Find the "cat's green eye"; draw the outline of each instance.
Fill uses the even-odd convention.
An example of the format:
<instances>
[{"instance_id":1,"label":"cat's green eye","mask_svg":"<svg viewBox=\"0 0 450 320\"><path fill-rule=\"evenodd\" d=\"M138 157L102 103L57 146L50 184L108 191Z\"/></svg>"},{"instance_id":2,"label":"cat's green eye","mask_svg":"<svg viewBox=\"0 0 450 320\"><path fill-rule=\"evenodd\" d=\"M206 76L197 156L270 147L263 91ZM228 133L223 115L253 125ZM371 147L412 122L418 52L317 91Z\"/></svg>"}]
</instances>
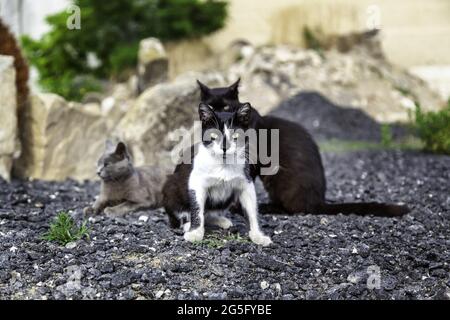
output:
<instances>
[{"instance_id":1,"label":"cat's green eye","mask_svg":"<svg viewBox=\"0 0 450 320\"><path fill-rule=\"evenodd\" d=\"M210 134L211 140L215 140L219 137L218 136L217 134L213 132L213 133Z\"/></svg>"},{"instance_id":2,"label":"cat's green eye","mask_svg":"<svg viewBox=\"0 0 450 320\"><path fill-rule=\"evenodd\" d=\"M239 134L240 133L236 132L232 134L232 139L237 140L239 138Z\"/></svg>"}]
</instances>

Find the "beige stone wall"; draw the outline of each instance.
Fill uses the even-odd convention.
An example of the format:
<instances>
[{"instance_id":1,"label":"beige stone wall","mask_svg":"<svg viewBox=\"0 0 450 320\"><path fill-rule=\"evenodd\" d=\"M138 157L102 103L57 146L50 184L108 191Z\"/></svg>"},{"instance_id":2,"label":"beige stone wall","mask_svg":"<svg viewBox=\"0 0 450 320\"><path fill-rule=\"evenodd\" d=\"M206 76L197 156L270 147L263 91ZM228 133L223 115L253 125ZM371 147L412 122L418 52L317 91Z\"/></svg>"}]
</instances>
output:
<instances>
[{"instance_id":1,"label":"beige stone wall","mask_svg":"<svg viewBox=\"0 0 450 320\"><path fill-rule=\"evenodd\" d=\"M383 46L389 59L393 62L405 67L419 65L450 64L450 0L444 0L278 0L274 1L250 0L229 0L230 4L229 10L230 16L227 27L223 30L209 37L208 42L215 51L223 49L228 43L237 38L247 39L255 44L276 43L287 43L302 44L302 30L304 25L319 26L325 31L340 32L366 29L368 25L380 23L383 33Z\"/></svg>"},{"instance_id":2,"label":"beige stone wall","mask_svg":"<svg viewBox=\"0 0 450 320\"><path fill-rule=\"evenodd\" d=\"M169 76L172 80L177 76L185 72L195 70L206 70L214 67L216 62L214 58L213 52L209 44L203 39L198 39L194 40L188 40L175 42L165 43L165 47L169 60Z\"/></svg>"}]
</instances>

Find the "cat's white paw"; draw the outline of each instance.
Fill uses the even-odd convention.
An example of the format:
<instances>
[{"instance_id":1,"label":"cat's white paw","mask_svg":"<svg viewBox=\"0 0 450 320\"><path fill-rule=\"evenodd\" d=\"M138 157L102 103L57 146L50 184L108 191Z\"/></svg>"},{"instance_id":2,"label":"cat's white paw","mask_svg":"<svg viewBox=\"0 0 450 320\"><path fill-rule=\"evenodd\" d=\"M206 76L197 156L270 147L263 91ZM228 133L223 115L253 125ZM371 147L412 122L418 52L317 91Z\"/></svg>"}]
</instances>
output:
<instances>
[{"instance_id":1,"label":"cat's white paw","mask_svg":"<svg viewBox=\"0 0 450 320\"><path fill-rule=\"evenodd\" d=\"M233 224L231 220L225 217L219 217L219 218L216 223L216 225L223 229L228 229L233 226Z\"/></svg>"},{"instance_id":2,"label":"cat's white paw","mask_svg":"<svg viewBox=\"0 0 450 320\"><path fill-rule=\"evenodd\" d=\"M184 239L187 241L191 242L195 242L203 240L204 234L204 228L200 228L199 226L199 228L189 231L184 234Z\"/></svg>"},{"instance_id":3,"label":"cat's white paw","mask_svg":"<svg viewBox=\"0 0 450 320\"><path fill-rule=\"evenodd\" d=\"M270 237L264 235L262 232L258 231L259 232L251 232L249 233L249 237L253 243L263 246L267 246L271 244L272 242L270 238Z\"/></svg>"}]
</instances>

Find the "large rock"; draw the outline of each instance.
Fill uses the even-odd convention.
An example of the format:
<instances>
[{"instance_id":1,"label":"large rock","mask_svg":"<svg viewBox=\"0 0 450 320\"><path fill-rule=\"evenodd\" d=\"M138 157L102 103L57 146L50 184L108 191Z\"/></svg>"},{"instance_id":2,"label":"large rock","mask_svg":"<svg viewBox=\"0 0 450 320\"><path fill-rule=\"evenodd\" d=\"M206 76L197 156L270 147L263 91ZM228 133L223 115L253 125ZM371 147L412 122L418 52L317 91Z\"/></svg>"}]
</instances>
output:
<instances>
[{"instance_id":1,"label":"large rock","mask_svg":"<svg viewBox=\"0 0 450 320\"><path fill-rule=\"evenodd\" d=\"M174 79L184 73L194 71L215 70L217 67L217 61L216 56L204 38L197 38L199 39L177 40L178 41L165 42L164 44L169 62L169 78Z\"/></svg>"},{"instance_id":2,"label":"large rock","mask_svg":"<svg viewBox=\"0 0 450 320\"><path fill-rule=\"evenodd\" d=\"M0 176L9 181L12 167L13 159L18 150L17 127L17 113L16 90L15 79L14 58L10 56L0 56L0 100L1 104L0 131Z\"/></svg>"},{"instance_id":3,"label":"large rock","mask_svg":"<svg viewBox=\"0 0 450 320\"><path fill-rule=\"evenodd\" d=\"M425 82L385 60L377 50L367 50L373 48L373 38L368 49L362 42L345 53L334 50L320 52L287 46L268 46L256 48L252 54L243 58L231 66L228 72L228 82L230 83L241 76L240 96L242 100L253 102L254 107L264 114L276 108L279 102L295 95L301 91L316 91L324 95L334 103L340 105L344 105L363 110L376 120L382 122L406 122L410 120L410 113L415 107L415 103L420 104L425 111L435 111L441 109L445 104L436 92L432 91Z\"/></svg>"},{"instance_id":4,"label":"large rock","mask_svg":"<svg viewBox=\"0 0 450 320\"><path fill-rule=\"evenodd\" d=\"M105 119L109 131L115 127L128 110L134 103L138 95L138 79L137 75L133 75L126 82L112 83L106 86L103 92L91 92L86 94L83 98L82 103L85 104L97 104L100 109L101 109L102 115Z\"/></svg>"},{"instance_id":5,"label":"large rock","mask_svg":"<svg viewBox=\"0 0 450 320\"><path fill-rule=\"evenodd\" d=\"M139 92L142 92L148 88L158 83L165 82L168 78L168 60L166 52L161 42L156 38L148 38L140 41L138 56L138 88Z\"/></svg>"},{"instance_id":6,"label":"large rock","mask_svg":"<svg viewBox=\"0 0 450 320\"><path fill-rule=\"evenodd\" d=\"M31 97L30 106L25 110L21 128L22 153L20 158L15 164L15 173L20 177L28 177L49 180L61 180L69 178L73 178L77 180L90 179L95 177L95 164L102 151L107 134L107 127L98 104L89 104L83 105L76 103L68 103L58 95L52 94L36 94Z\"/></svg>"},{"instance_id":7,"label":"large rock","mask_svg":"<svg viewBox=\"0 0 450 320\"><path fill-rule=\"evenodd\" d=\"M197 110L200 97L198 86L196 82L197 78L206 84L212 86L221 86L225 84L223 78L219 73L200 74L190 73L177 78L172 82L159 84L145 91L122 119L113 133L114 136L124 141L129 145L136 164L155 164L172 166L171 151L180 141L176 138L179 128L187 134L198 116Z\"/></svg>"},{"instance_id":8,"label":"large rock","mask_svg":"<svg viewBox=\"0 0 450 320\"><path fill-rule=\"evenodd\" d=\"M135 93L132 89L132 85L133 81L129 81L128 83L120 83L113 86L107 96L102 99L100 103L101 109L102 114L105 119L109 131L115 128L118 123L124 116L128 111L134 103L137 97Z\"/></svg>"}]
</instances>

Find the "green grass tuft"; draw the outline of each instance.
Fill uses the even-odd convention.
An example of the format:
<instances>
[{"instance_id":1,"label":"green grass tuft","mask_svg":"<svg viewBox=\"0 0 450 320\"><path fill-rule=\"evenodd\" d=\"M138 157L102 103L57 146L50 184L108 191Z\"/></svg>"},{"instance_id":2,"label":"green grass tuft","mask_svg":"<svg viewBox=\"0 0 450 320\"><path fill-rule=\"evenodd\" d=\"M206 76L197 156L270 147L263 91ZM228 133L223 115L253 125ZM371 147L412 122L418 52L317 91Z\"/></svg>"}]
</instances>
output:
<instances>
[{"instance_id":1,"label":"green grass tuft","mask_svg":"<svg viewBox=\"0 0 450 320\"><path fill-rule=\"evenodd\" d=\"M319 142L319 147L322 152L341 153L356 151L375 150L421 150L423 147L423 143L419 139L412 136L408 136L402 142L389 142L387 146L381 142L355 141L353 141L334 139Z\"/></svg>"},{"instance_id":2,"label":"green grass tuft","mask_svg":"<svg viewBox=\"0 0 450 320\"><path fill-rule=\"evenodd\" d=\"M216 249L224 247L224 245L228 242L233 242L248 243L249 239L243 238L238 234L232 234L230 233L225 236L223 236L219 234L211 234L204 238L202 241L194 242L195 245L204 245L212 249Z\"/></svg>"},{"instance_id":3,"label":"green grass tuft","mask_svg":"<svg viewBox=\"0 0 450 320\"><path fill-rule=\"evenodd\" d=\"M44 234L43 239L49 241L55 241L61 245L65 245L70 242L76 241L84 237L89 238L89 229L87 226L87 222L83 221L81 225L78 227L68 213L61 210L50 225L48 232Z\"/></svg>"}]
</instances>

